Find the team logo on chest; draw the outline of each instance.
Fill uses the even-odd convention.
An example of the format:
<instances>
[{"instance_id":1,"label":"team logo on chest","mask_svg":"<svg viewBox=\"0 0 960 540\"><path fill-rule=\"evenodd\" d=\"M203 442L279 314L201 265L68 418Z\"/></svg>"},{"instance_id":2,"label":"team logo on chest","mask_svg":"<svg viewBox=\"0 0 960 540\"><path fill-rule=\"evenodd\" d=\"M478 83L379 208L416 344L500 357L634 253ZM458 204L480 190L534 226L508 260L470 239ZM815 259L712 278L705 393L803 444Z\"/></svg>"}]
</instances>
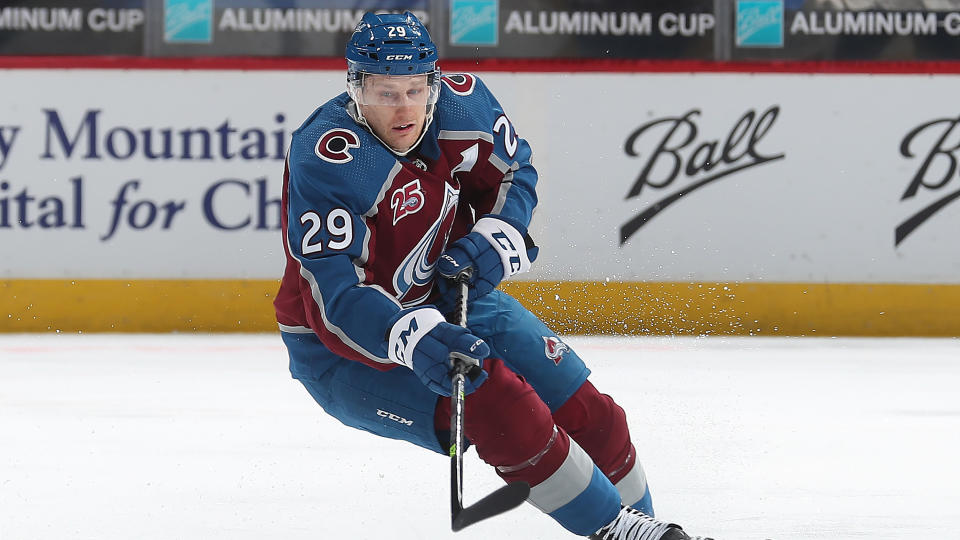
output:
<instances>
[{"instance_id":1,"label":"team logo on chest","mask_svg":"<svg viewBox=\"0 0 960 540\"><path fill-rule=\"evenodd\" d=\"M350 153L350 148L360 148L360 142L359 137L353 132L349 130L341 128L334 128L324 133L318 140L315 147L315 154L322 159L331 163L342 164L350 161L354 158Z\"/></svg>"},{"instance_id":2,"label":"team logo on chest","mask_svg":"<svg viewBox=\"0 0 960 540\"><path fill-rule=\"evenodd\" d=\"M398 267L393 277L393 286L398 294L398 298L405 305L413 305L423 300L429 294L430 289L422 289L431 284L437 260L443 247L446 243L450 225L459 200L459 190L447 184L444 191L444 200L437 218L417 244L405 257ZM414 289L419 289L420 297L410 294Z\"/></svg>"},{"instance_id":3,"label":"team logo on chest","mask_svg":"<svg viewBox=\"0 0 960 540\"><path fill-rule=\"evenodd\" d=\"M545 353L546 357L558 364L562 361L564 352L569 351L569 347L555 336L542 336L545 343Z\"/></svg>"},{"instance_id":4,"label":"team logo on chest","mask_svg":"<svg viewBox=\"0 0 960 540\"><path fill-rule=\"evenodd\" d=\"M390 206L393 211L393 224L395 225L399 220L408 215L418 212L424 205L425 200L419 179L415 179L392 193Z\"/></svg>"}]
</instances>

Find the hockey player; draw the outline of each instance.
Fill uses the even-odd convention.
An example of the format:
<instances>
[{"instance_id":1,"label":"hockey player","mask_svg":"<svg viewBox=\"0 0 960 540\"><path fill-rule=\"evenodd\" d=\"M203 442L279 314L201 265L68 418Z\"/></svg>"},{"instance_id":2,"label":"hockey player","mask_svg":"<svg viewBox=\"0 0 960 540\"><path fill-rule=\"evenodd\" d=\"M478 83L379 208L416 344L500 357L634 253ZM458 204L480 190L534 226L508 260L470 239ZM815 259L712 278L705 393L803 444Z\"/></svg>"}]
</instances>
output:
<instances>
[{"instance_id":1,"label":"hockey player","mask_svg":"<svg viewBox=\"0 0 960 540\"><path fill-rule=\"evenodd\" d=\"M654 520L650 493L627 428L624 410L587 380L589 371L577 354L516 300L495 288L501 280L528 269L538 253L526 231L537 200L531 151L482 81L471 74L440 75L435 46L420 20L408 13L364 16L347 44L347 91L319 107L294 134L284 173L282 211L286 268L275 306L282 337L289 351L291 372L325 411L347 425L445 454L449 438L451 353L482 367L481 376L466 382L465 434L480 455L506 482L525 481L532 487L528 501L577 535L619 540L690 538L676 525ZM453 310L454 293L446 278L470 266L468 329L446 322L444 314Z\"/></svg>"}]
</instances>

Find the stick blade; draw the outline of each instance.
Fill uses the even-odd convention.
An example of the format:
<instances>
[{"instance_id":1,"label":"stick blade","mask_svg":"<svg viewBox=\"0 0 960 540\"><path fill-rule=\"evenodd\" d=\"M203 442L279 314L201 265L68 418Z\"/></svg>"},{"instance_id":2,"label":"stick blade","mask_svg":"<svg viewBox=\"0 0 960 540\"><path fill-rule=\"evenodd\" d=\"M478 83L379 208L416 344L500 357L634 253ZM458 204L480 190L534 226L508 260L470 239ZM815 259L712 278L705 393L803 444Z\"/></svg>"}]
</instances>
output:
<instances>
[{"instance_id":1,"label":"stick blade","mask_svg":"<svg viewBox=\"0 0 960 540\"><path fill-rule=\"evenodd\" d=\"M508 484L493 492L474 504L464 508L460 512L453 516L451 529L455 532L480 521L508 511L520 505L529 497L530 487L526 482L516 482Z\"/></svg>"}]
</instances>

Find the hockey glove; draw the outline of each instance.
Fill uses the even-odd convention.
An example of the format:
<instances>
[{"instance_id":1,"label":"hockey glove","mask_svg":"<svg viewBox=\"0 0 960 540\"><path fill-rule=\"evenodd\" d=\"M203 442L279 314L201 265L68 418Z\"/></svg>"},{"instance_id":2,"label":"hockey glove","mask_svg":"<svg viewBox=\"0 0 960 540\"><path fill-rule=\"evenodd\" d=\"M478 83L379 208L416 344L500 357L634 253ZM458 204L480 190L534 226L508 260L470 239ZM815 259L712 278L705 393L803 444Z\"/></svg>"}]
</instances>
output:
<instances>
[{"instance_id":1,"label":"hockey glove","mask_svg":"<svg viewBox=\"0 0 960 540\"><path fill-rule=\"evenodd\" d=\"M528 237L520 224L499 217L485 216L478 221L467 235L453 243L441 256L437 263L437 271L443 277L453 279L467 268L472 268L472 273L468 281L469 287L468 301L483 296L493 290L505 278L528 270L540 251L532 242L527 246ZM445 287L440 287L442 294Z\"/></svg>"},{"instance_id":2,"label":"hockey glove","mask_svg":"<svg viewBox=\"0 0 960 540\"><path fill-rule=\"evenodd\" d=\"M391 361L404 365L413 370L426 387L439 394L445 396L451 396L452 358L457 358L469 364L482 367L482 362L490 353L489 345L463 327L446 322L440 312L432 308L420 307L399 312L388 333L388 354ZM487 373L481 370L474 370L477 375L474 379L466 378L464 388L465 394L471 394L487 379Z\"/></svg>"}]
</instances>

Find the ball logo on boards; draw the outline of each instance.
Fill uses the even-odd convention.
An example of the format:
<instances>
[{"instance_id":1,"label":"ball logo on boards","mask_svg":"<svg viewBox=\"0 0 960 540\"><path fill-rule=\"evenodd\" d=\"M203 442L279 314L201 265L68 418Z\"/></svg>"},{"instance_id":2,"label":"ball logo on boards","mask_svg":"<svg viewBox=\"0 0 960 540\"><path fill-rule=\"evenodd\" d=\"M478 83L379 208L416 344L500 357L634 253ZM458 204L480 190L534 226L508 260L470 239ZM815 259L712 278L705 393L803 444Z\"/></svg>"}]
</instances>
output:
<instances>
[{"instance_id":1,"label":"ball logo on boards","mask_svg":"<svg viewBox=\"0 0 960 540\"><path fill-rule=\"evenodd\" d=\"M621 246L652 219L682 198L721 179L757 166L785 158L785 153L771 154L763 153L759 148L764 138L774 126L781 107L774 105L760 113L750 108L733 125L724 138L701 138L697 120L701 113L700 109L693 109L680 116L658 118L637 128L626 139L624 149L628 156L642 159L640 172L625 199L635 198L652 191L659 200L645 206L645 209L622 225L620 231Z\"/></svg>"},{"instance_id":2,"label":"ball logo on boards","mask_svg":"<svg viewBox=\"0 0 960 540\"><path fill-rule=\"evenodd\" d=\"M213 0L164 0L164 30L163 34L165 43L208 43L212 41L213 10Z\"/></svg>"},{"instance_id":3,"label":"ball logo on boards","mask_svg":"<svg viewBox=\"0 0 960 540\"><path fill-rule=\"evenodd\" d=\"M784 9L783 0L737 0L736 9L736 46L741 47L782 47L784 43L783 31Z\"/></svg>"},{"instance_id":4,"label":"ball logo on boards","mask_svg":"<svg viewBox=\"0 0 960 540\"><path fill-rule=\"evenodd\" d=\"M450 0L450 44L455 45L497 46L498 42L498 0Z\"/></svg>"},{"instance_id":5,"label":"ball logo on boards","mask_svg":"<svg viewBox=\"0 0 960 540\"><path fill-rule=\"evenodd\" d=\"M904 240L928 220L960 197L960 189L951 189L947 186L957 188L956 184L949 185L958 170L957 156L960 151L960 130L956 129L960 121L960 117L937 119L923 123L909 131L901 142L900 153L903 157L910 159L920 159L920 165L901 197L901 202L907 202L922 194L928 196L927 204L896 227L895 232L895 246L899 246Z\"/></svg>"}]
</instances>

